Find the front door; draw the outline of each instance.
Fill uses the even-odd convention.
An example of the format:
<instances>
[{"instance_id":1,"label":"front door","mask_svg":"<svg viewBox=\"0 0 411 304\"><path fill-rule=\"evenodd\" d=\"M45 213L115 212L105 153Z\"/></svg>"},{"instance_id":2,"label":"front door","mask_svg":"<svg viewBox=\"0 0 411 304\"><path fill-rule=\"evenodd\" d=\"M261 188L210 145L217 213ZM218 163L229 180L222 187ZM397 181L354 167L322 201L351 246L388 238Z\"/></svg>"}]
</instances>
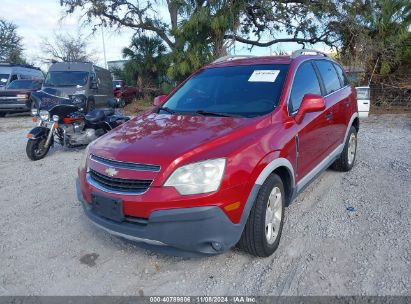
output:
<instances>
[{"instance_id":1,"label":"front door","mask_svg":"<svg viewBox=\"0 0 411 304\"><path fill-rule=\"evenodd\" d=\"M305 176L317 166L325 156L330 140L326 135L329 120L325 117L328 109L324 111L320 112L307 113L301 123L297 125L298 131L296 142L298 151L296 168L298 181ZM311 94L322 95L320 83L316 72L311 61L308 61L301 64L297 70L294 79L288 106L290 115L295 115L298 111L304 95Z\"/></svg>"}]
</instances>

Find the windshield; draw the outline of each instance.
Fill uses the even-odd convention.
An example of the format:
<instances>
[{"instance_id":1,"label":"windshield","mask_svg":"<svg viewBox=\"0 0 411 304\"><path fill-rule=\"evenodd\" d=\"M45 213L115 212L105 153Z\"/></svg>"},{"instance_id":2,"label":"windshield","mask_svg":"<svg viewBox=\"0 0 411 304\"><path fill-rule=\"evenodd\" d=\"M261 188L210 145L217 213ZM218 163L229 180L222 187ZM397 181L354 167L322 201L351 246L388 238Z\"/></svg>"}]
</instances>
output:
<instances>
[{"instance_id":1,"label":"windshield","mask_svg":"<svg viewBox=\"0 0 411 304\"><path fill-rule=\"evenodd\" d=\"M0 86L5 86L9 78L9 74L0 74Z\"/></svg>"},{"instance_id":2,"label":"windshield","mask_svg":"<svg viewBox=\"0 0 411 304\"><path fill-rule=\"evenodd\" d=\"M112 81L113 88L121 88L122 86L122 81L117 80L113 80L115 81Z\"/></svg>"},{"instance_id":3,"label":"windshield","mask_svg":"<svg viewBox=\"0 0 411 304\"><path fill-rule=\"evenodd\" d=\"M47 74L44 85L49 86L83 86L87 84L89 74L88 72L80 71L52 71Z\"/></svg>"},{"instance_id":4,"label":"windshield","mask_svg":"<svg viewBox=\"0 0 411 304\"><path fill-rule=\"evenodd\" d=\"M7 89L24 89L37 90L41 88L41 84L39 81L27 80L18 80L11 82L7 87Z\"/></svg>"},{"instance_id":5,"label":"windshield","mask_svg":"<svg viewBox=\"0 0 411 304\"><path fill-rule=\"evenodd\" d=\"M200 71L189 80L171 96L163 106L159 109L159 113L187 113L200 115L253 117L263 115L271 112L278 104L288 66L283 64L278 64L274 65L258 65L236 66L211 68Z\"/></svg>"},{"instance_id":6,"label":"windshield","mask_svg":"<svg viewBox=\"0 0 411 304\"><path fill-rule=\"evenodd\" d=\"M357 99L364 100L368 100L370 97L370 89L368 88L356 88L357 92Z\"/></svg>"}]
</instances>

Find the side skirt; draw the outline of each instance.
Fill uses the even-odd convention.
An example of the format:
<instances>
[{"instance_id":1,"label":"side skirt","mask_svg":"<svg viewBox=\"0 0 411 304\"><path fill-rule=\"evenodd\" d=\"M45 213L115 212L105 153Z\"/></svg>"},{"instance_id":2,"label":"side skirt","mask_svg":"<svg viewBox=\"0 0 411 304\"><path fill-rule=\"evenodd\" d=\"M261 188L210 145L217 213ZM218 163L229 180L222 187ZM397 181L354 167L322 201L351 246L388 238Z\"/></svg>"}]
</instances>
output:
<instances>
[{"instance_id":1,"label":"side skirt","mask_svg":"<svg viewBox=\"0 0 411 304\"><path fill-rule=\"evenodd\" d=\"M292 197L290 201L290 203L313 181L335 161L339 157L342 152L344 148L344 144L341 144L312 170L303 178L299 181L294 189Z\"/></svg>"}]
</instances>

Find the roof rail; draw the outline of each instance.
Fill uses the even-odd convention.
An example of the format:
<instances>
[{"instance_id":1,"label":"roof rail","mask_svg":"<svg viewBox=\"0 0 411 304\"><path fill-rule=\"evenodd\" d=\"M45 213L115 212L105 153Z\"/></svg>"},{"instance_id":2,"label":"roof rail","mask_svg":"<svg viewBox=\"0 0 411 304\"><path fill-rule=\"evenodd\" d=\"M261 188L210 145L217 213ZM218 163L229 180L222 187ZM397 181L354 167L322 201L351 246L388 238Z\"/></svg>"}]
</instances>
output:
<instances>
[{"instance_id":1,"label":"roof rail","mask_svg":"<svg viewBox=\"0 0 411 304\"><path fill-rule=\"evenodd\" d=\"M330 57L325 53L320 51L308 49L301 49L299 50L293 51L290 57L293 59L299 57L297 56L306 55L312 55L310 54L304 54L307 53L314 53L318 55L323 55L325 57Z\"/></svg>"},{"instance_id":2,"label":"roof rail","mask_svg":"<svg viewBox=\"0 0 411 304\"><path fill-rule=\"evenodd\" d=\"M256 56L250 55L227 55L222 57L221 57L217 59L212 62L213 64L218 63L229 61L240 59L251 58Z\"/></svg>"},{"instance_id":3,"label":"roof rail","mask_svg":"<svg viewBox=\"0 0 411 304\"><path fill-rule=\"evenodd\" d=\"M40 70L40 68L29 64L20 64L4 62L0 62L0 66L17 67L21 67L33 69Z\"/></svg>"}]
</instances>

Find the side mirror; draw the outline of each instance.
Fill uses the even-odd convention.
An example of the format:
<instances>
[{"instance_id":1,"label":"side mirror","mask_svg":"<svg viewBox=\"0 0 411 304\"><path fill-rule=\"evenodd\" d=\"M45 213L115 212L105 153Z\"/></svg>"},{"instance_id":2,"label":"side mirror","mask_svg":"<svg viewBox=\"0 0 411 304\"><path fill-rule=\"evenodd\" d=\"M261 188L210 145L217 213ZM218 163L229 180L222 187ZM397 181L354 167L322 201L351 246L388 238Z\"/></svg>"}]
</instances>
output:
<instances>
[{"instance_id":1,"label":"side mirror","mask_svg":"<svg viewBox=\"0 0 411 304\"><path fill-rule=\"evenodd\" d=\"M162 105L162 104L167 97L167 95L161 95L156 97L155 96L153 104L154 106L158 106Z\"/></svg>"},{"instance_id":2,"label":"side mirror","mask_svg":"<svg viewBox=\"0 0 411 304\"><path fill-rule=\"evenodd\" d=\"M295 119L297 123L301 123L306 113L322 111L325 109L325 102L323 97L319 95L313 94L306 94L304 96L299 109L295 117Z\"/></svg>"}]
</instances>

